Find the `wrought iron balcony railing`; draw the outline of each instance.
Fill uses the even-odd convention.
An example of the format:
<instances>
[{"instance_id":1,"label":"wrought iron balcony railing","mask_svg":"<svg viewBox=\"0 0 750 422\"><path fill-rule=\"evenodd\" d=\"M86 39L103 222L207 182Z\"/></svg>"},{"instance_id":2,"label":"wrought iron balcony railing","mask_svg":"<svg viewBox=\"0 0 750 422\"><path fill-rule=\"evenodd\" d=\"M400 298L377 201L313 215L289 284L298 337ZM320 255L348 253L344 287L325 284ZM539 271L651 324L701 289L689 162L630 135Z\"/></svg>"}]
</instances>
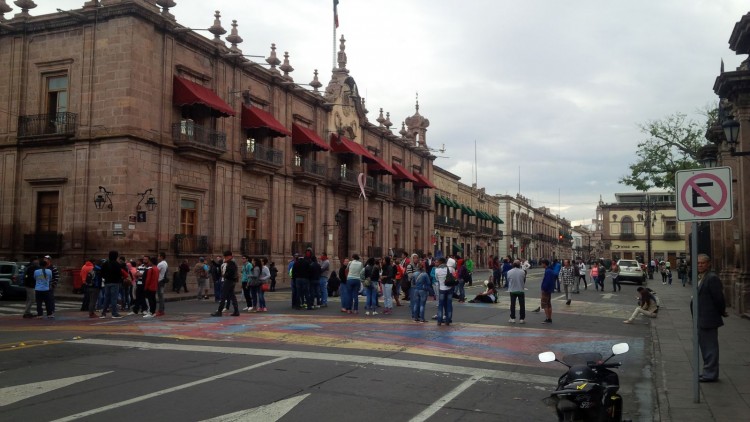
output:
<instances>
[{"instance_id":1,"label":"wrought iron balcony railing","mask_svg":"<svg viewBox=\"0 0 750 422\"><path fill-rule=\"evenodd\" d=\"M270 255L270 247L268 239L254 239L242 238L240 247L242 255L257 256L266 256Z\"/></svg>"},{"instance_id":2,"label":"wrought iron balcony railing","mask_svg":"<svg viewBox=\"0 0 750 422\"><path fill-rule=\"evenodd\" d=\"M21 138L50 135L57 135L65 137L71 137L75 135L77 123L77 113L62 112L58 113L19 116L18 132L17 137Z\"/></svg>"},{"instance_id":3,"label":"wrought iron balcony railing","mask_svg":"<svg viewBox=\"0 0 750 422\"><path fill-rule=\"evenodd\" d=\"M270 165L275 167L279 167L282 165L283 155L282 151L277 149L272 148L257 144L247 145L247 146L241 150L242 152L243 159L248 162L255 162Z\"/></svg>"},{"instance_id":4,"label":"wrought iron balcony railing","mask_svg":"<svg viewBox=\"0 0 750 422\"><path fill-rule=\"evenodd\" d=\"M195 235L175 234L174 239L174 247L175 255L180 256L186 255L207 254L209 251L208 236Z\"/></svg>"},{"instance_id":5,"label":"wrought iron balcony railing","mask_svg":"<svg viewBox=\"0 0 750 422\"><path fill-rule=\"evenodd\" d=\"M216 131L195 123L189 120L184 120L172 125L172 135L175 145L182 146L199 147L208 148L212 150L226 151L226 134L222 132Z\"/></svg>"}]
</instances>

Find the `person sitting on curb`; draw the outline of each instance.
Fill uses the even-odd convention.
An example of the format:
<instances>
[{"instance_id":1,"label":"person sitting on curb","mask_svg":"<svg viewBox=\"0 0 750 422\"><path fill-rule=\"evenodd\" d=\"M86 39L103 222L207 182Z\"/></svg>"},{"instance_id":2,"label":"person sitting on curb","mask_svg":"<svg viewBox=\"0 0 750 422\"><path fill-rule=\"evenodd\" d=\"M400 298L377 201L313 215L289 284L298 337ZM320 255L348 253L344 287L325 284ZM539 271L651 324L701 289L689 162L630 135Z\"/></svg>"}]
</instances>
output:
<instances>
[{"instance_id":1,"label":"person sitting on curb","mask_svg":"<svg viewBox=\"0 0 750 422\"><path fill-rule=\"evenodd\" d=\"M641 286L637 288L639 295L639 306L635 310L630 318L622 322L630 325L640 314L656 319L658 307L656 299L649 291L648 289Z\"/></svg>"},{"instance_id":2,"label":"person sitting on curb","mask_svg":"<svg viewBox=\"0 0 750 422\"><path fill-rule=\"evenodd\" d=\"M496 296L497 292L493 283L489 280L485 280L484 283L486 287L485 291L475 296L476 297L468 302L470 303L494 303Z\"/></svg>"}]
</instances>

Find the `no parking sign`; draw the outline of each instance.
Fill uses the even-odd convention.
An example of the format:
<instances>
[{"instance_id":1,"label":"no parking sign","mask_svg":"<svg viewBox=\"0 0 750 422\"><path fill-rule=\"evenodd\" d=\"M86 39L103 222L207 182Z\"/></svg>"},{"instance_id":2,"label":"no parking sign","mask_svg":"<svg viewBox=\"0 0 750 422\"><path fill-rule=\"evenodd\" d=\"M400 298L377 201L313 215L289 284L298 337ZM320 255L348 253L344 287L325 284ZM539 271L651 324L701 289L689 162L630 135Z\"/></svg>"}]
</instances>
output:
<instances>
[{"instance_id":1,"label":"no parking sign","mask_svg":"<svg viewBox=\"0 0 750 422\"><path fill-rule=\"evenodd\" d=\"M719 167L707 169L685 170L676 172L677 216L678 221L698 221L731 220L733 216L733 206L731 190L732 175L730 167Z\"/></svg>"}]
</instances>

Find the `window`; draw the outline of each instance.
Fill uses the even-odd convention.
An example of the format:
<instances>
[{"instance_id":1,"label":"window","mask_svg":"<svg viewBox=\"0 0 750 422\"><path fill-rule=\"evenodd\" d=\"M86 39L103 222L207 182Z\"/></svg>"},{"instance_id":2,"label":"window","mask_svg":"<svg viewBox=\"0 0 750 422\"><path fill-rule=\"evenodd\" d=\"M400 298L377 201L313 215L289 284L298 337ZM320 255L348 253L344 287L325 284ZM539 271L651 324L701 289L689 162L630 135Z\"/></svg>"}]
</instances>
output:
<instances>
[{"instance_id":1,"label":"window","mask_svg":"<svg viewBox=\"0 0 750 422\"><path fill-rule=\"evenodd\" d=\"M305 234L305 217L302 215L295 215L295 225L294 240L297 242L304 242Z\"/></svg>"},{"instance_id":2,"label":"window","mask_svg":"<svg viewBox=\"0 0 750 422\"><path fill-rule=\"evenodd\" d=\"M664 222L665 232L676 233L677 231L677 220L672 218L668 218L664 220Z\"/></svg>"},{"instance_id":3,"label":"window","mask_svg":"<svg viewBox=\"0 0 750 422\"><path fill-rule=\"evenodd\" d=\"M68 75L55 75L46 77L46 89L47 93L46 100L46 112L50 115L67 112L68 106Z\"/></svg>"},{"instance_id":4,"label":"window","mask_svg":"<svg viewBox=\"0 0 750 422\"><path fill-rule=\"evenodd\" d=\"M393 246L397 248L398 246L399 248L400 242L399 229L395 228L393 230Z\"/></svg>"},{"instance_id":5,"label":"window","mask_svg":"<svg viewBox=\"0 0 750 422\"><path fill-rule=\"evenodd\" d=\"M621 234L634 234L633 221L631 217L627 216L626 216L624 217L623 217L620 224L621 224Z\"/></svg>"},{"instance_id":6,"label":"window","mask_svg":"<svg viewBox=\"0 0 750 422\"><path fill-rule=\"evenodd\" d=\"M182 199L180 202L180 234L194 236L197 232L197 201L188 199Z\"/></svg>"},{"instance_id":7,"label":"window","mask_svg":"<svg viewBox=\"0 0 750 422\"><path fill-rule=\"evenodd\" d=\"M249 240L257 240L258 216L258 210L255 208L247 208L246 215L246 232L245 237Z\"/></svg>"},{"instance_id":8,"label":"window","mask_svg":"<svg viewBox=\"0 0 750 422\"><path fill-rule=\"evenodd\" d=\"M37 199L37 208L36 231L39 232L58 232L59 192L55 191L56 192L39 192Z\"/></svg>"}]
</instances>

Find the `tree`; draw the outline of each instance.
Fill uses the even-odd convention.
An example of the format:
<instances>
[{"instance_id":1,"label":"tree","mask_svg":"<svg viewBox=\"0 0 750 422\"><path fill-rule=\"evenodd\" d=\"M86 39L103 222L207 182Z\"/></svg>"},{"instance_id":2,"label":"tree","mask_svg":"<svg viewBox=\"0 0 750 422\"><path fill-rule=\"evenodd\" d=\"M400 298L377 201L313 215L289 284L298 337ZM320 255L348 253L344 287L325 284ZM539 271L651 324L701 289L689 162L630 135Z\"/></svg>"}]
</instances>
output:
<instances>
[{"instance_id":1,"label":"tree","mask_svg":"<svg viewBox=\"0 0 750 422\"><path fill-rule=\"evenodd\" d=\"M675 188L675 172L679 170L686 170L700 167L698 152L701 146L706 144L705 134L708 128L717 120L717 109L706 108L700 112L707 117L706 123L700 124L693 120L688 120L687 115L678 112L659 120L650 121L639 125L641 132L647 135L648 139L639 143L637 151L638 161L629 165L630 174L619 179L620 183L631 186L640 191L646 191L652 188L659 188L672 192Z\"/></svg>"}]
</instances>

